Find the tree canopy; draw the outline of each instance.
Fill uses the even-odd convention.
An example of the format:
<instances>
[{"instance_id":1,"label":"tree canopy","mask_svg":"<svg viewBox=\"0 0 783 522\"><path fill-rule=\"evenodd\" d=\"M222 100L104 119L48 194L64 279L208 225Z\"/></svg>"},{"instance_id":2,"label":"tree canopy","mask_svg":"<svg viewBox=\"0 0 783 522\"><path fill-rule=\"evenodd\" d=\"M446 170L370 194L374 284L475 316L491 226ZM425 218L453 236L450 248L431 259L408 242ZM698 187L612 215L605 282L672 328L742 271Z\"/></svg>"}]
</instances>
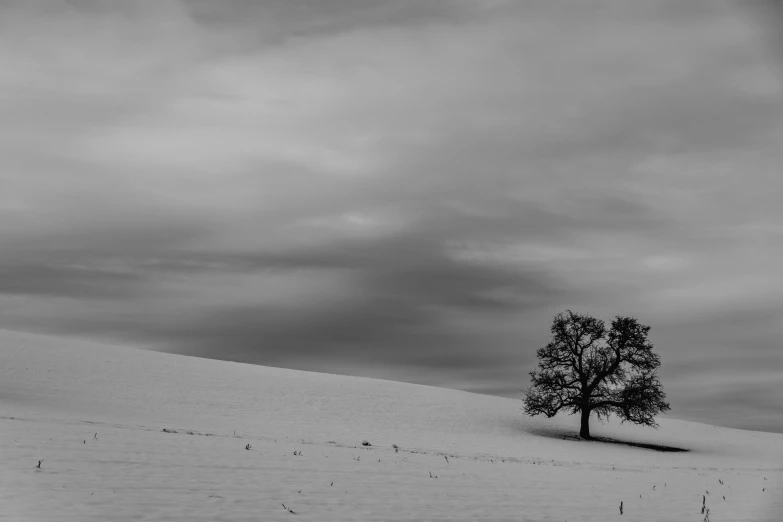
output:
<instances>
[{"instance_id":1,"label":"tree canopy","mask_svg":"<svg viewBox=\"0 0 783 522\"><path fill-rule=\"evenodd\" d=\"M562 410L571 414L581 413L580 437L590 439L589 418L593 411L600 420L614 414L624 421L656 428L655 416L670 409L657 374L661 358L652 351L653 346L648 339L649 328L632 317L616 316L608 330L602 320L569 311L555 315L551 329L552 339L547 345L537 350L538 366L530 374L532 381L524 400L525 414L552 417Z\"/></svg>"}]
</instances>

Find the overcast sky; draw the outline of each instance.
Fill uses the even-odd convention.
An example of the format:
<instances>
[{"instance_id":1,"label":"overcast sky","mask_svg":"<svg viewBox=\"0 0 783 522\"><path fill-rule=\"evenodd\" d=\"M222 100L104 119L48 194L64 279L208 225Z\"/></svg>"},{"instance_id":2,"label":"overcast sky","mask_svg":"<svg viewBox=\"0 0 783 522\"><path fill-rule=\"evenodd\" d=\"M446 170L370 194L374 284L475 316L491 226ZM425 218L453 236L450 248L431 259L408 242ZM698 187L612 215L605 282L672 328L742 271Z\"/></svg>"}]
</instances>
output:
<instances>
[{"instance_id":1,"label":"overcast sky","mask_svg":"<svg viewBox=\"0 0 783 522\"><path fill-rule=\"evenodd\" d=\"M650 337L663 359L661 377L676 417L730 426L783 432L783 279L780 266L783 253L783 77L773 12L746 11L715 0L613 2L468 0L18 1L0 6L0 328L88 338L164 351L291 368L379 377L519 397L556 313L568 308L610 320L617 314L632 315L652 327Z\"/></svg>"}]
</instances>

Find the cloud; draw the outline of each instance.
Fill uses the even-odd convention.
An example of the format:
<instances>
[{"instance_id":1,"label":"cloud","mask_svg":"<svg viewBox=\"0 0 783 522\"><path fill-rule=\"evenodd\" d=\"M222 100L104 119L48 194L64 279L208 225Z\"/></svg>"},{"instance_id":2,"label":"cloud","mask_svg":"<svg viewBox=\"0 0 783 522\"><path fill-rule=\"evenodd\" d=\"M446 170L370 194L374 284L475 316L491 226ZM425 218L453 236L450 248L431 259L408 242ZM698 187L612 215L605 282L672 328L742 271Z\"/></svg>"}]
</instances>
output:
<instances>
[{"instance_id":1,"label":"cloud","mask_svg":"<svg viewBox=\"0 0 783 522\"><path fill-rule=\"evenodd\" d=\"M737 369L736 385L751 390L755 371L776 361L776 326L766 315L783 311L777 265L780 253L781 84L765 35L752 17L710 1L588 6L509 2L389 2L346 0L258 2L236 0L217 7L207 1L10 3L0 8L0 85L0 184L0 326L100 338L182 353L315 370L340 371L514 395L557 313L568 306L608 319L623 312L650 324L664 360L672 402L685 417L721 404L688 386L694 360L711 362L696 373L703 384L734 365L739 352L754 361ZM773 377L758 380L758 387L773 386ZM726 388L704 384L718 397Z\"/></svg>"},{"instance_id":2,"label":"cloud","mask_svg":"<svg viewBox=\"0 0 783 522\"><path fill-rule=\"evenodd\" d=\"M84 266L43 264L35 266L14 266L0 269L0 293L9 294L52 296L78 296L82 298L96 297L109 298L129 298L141 282L137 275L119 270L110 270Z\"/></svg>"}]
</instances>

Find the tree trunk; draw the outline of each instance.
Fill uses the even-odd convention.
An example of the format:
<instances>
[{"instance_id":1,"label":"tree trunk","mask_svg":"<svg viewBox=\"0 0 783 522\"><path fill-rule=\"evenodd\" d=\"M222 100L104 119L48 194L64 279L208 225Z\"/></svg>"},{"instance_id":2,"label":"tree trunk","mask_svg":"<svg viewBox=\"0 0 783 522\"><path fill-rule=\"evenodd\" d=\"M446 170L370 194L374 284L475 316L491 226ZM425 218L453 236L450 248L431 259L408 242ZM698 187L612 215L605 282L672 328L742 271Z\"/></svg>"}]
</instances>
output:
<instances>
[{"instance_id":1,"label":"tree trunk","mask_svg":"<svg viewBox=\"0 0 783 522\"><path fill-rule=\"evenodd\" d=\"M591 438L589 426L590 409L584 407L581 412L581 420L580 437L583 439L590 440Z\"/></svg>"}]
</instances>

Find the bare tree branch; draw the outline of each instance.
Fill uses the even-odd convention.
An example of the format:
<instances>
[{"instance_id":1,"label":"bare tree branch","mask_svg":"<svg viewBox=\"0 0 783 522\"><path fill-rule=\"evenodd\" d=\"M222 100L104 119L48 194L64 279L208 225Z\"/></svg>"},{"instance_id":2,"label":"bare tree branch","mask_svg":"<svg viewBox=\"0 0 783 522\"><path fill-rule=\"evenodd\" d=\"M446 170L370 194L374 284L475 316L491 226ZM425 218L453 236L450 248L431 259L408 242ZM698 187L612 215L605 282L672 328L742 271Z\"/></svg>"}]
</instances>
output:
<instances>
[{"instance_id":1,"label":"bare tree branch","mask_svg":"<svg viewBox=\"0 0 783 522\"><path fill-rule=\"evenodd\" d=\"M526 392L524 412L530 415L543 415L551 417L562 411L573 413L583 413L581 436L589 438L589 416L593 411L599 419L614 414L622 420L653 427L657 426L654 416L670 409L655 371L660 365L660 357L652 351L653 346L648 340L649 326L642 325L635 318L617 316L607 331L603 321L568 310L555 316L551 329L552 339L547 345L537 350L538 367L530 373L532 384Z\"/></svg>"}]
</instances>

